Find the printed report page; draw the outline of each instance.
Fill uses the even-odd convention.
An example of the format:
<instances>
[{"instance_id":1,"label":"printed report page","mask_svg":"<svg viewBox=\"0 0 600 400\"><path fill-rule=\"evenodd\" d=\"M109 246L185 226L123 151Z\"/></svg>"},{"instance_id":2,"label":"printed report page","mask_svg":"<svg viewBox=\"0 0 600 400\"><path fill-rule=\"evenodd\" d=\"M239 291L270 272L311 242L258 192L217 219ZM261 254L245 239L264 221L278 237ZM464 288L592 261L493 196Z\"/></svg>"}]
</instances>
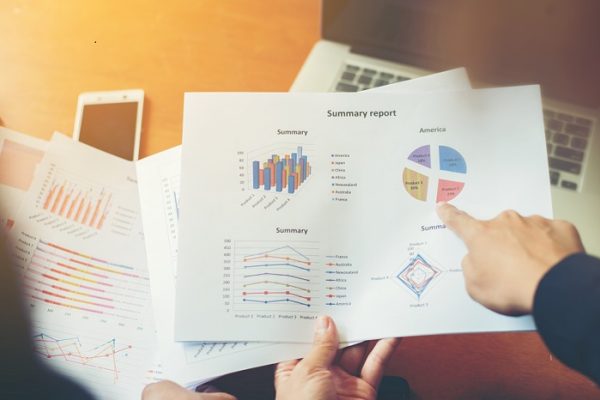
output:
<instances>
[{"instance_id":1,"label":"printed report page","mask_svg":"<svg viewBox=\"0 0 600 400\"><path fill-rule=\"evenodd\" d=\"M435 93L285 94L188 93L185 98L178 267L176 289L175 339L180 341L227 340L310 342L315 318L322 314L332 315L339 327L342 341L350 341L384 337L459 332L533 330L532 319L502 317L473 302L465 291L460 263L466 252L464 245L444 226L435 213L436 202L450 202L479 218L491 218L508 207L527 214L552 215L540 95L538 86L519 87Z\"/></svg>"}]
</instances>

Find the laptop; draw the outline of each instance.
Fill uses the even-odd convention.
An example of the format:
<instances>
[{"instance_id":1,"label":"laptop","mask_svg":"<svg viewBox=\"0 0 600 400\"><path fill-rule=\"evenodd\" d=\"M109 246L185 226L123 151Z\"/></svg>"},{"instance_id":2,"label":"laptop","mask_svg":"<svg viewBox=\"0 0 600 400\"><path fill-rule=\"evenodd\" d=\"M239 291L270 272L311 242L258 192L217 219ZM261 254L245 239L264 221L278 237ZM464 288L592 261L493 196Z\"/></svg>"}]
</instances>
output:
<instances>
[{"instance_id":1,"label":"laptop","mask_svg":"<svg viewBox=\"0 0 600 400\"><path fill-rule=\"evenodd\" d=\"M579 19L579 25L586 24L585 14L597 15L593 11L572 9L572 2L552 2L548 0L538 0L527 2L483 2L488 9L474 10L476 2L468 2L468 8L461 8L461 2L395 0L322 0L321 39L315 44L292 86L291 91L324 91L355 92L422 76L458 66L466 66L469 72L476 72L476 81L497 85L540 83L542 87L552 198L555 218L571 221L577 226L587 251L600 256L600 145L600 91L592 81L582 82L581 72L588 63L600 60L593 38L589 47L575 44L568 55L576 62L566 62L560 29L548 30L557 36L547 35L548 48L535 47L540 53L539 60L523 52L518 35L528 38L539 30L560 26L556 19L564 18ZM490 33L487 25L495 26L497 36L515 38L511 47L505 43L473 41L477 45L501 49L493 63L486 64L461 47L465 38L484 37ZM483 32L471 31L463 37L453 26L463 26L474 20L473 26ZM564 65L558 78L549 73L554 65ZM505 8L518 4L516 15Z\"/></svg>"}]
</instances>

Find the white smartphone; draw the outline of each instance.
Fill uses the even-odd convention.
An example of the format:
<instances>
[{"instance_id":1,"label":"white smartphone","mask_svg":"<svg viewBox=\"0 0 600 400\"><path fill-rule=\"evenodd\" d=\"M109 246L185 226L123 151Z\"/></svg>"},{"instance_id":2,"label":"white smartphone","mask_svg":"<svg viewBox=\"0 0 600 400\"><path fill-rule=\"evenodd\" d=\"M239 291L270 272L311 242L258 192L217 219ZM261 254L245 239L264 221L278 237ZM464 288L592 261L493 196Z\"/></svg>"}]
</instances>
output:
<instances>
[{"instance_id":1,"label":"white smartphone","mask_svg":"<svg viewBox=\"0 0 600 400\"><path fill-rule=\"evenodd\" d=\"M86 92L79 95L73 135L73 140L78 140L89 145L122 158L133 161L138 159L140 142L144 92L140 89L133 89L129 90L96 92Z\"/></svg>"}]
</instances>

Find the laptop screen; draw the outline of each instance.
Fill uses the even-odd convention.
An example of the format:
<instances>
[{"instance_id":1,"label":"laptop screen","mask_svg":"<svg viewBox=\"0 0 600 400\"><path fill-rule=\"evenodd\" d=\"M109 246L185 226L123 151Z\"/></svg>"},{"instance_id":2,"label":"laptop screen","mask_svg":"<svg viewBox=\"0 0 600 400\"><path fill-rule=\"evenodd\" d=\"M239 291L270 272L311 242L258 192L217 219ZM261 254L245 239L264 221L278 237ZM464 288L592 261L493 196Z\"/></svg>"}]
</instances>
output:
<instances>
[{"instance_id":1,"label":"laptop screen","mask_svg":"<svg viewBox=\"0 0 600 400\"><path fill-rule=\"evenodd\" d=\"M540 83L546 96L590 107L600 107L600 91L596 82L600 64L600 22L600 0L485 0L368 0L323 0L322 35L324 39L349 44L354 52L436 71L465 65L474 80L496 85Z\"/></svg>"}]
</instances>

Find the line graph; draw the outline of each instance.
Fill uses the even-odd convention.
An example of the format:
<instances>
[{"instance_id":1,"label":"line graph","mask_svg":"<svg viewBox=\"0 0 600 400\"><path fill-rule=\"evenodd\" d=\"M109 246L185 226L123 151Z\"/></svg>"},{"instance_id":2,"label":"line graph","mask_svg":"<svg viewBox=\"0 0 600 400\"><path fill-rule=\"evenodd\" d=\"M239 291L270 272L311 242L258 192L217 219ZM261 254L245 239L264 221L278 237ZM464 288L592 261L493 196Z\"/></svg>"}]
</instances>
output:
<instances>
[{"instance_id":1,"label":"line graph","mask_svg":"<svg viewBox=\"0 0 600 400\"><path fill-rule=\"evenodd\" d=\"M85 328L78 324L63 324L55 318L34 318L32 320L32 332L31 340L34 352L40 361L82 385L100 400L107 400L139 397L139 393L144 384L144 375L152 360L152 352L148 342L138 335L128 335L118 329L106 329L95 325L95 329Z\"/></svg>"},{"instance_id":2,"label":"line graph","mask_svg":"<svg viewBox=\"0 0 600 400\"><path fill-rule=\"evenodd\" d=\"M234 245L234 307L239 310L255 310L302 311L316 311L318 300L321 295L319 287L322 271L319 261L318 242L301 242L293 243L273 241L236 241Z\"/></svg>"},{"instance_id":3,"label":"line graph","mask_svg":"<svg viewBox=\"0 0 600 400\"><path fill-rule=\"evenodd\" d=\"M37 354L45 359L51 360L55 359L85 367L100 370L110 374L115 382L119 380L119 359L128 357L128 352L132 349L132 345L117 345L117 340L112 338L102 343L96 345L84 346L78 336L63 338L57 338L45 333L41 333L33 337L34 349Z\"/></svg>"}]
</instances>

